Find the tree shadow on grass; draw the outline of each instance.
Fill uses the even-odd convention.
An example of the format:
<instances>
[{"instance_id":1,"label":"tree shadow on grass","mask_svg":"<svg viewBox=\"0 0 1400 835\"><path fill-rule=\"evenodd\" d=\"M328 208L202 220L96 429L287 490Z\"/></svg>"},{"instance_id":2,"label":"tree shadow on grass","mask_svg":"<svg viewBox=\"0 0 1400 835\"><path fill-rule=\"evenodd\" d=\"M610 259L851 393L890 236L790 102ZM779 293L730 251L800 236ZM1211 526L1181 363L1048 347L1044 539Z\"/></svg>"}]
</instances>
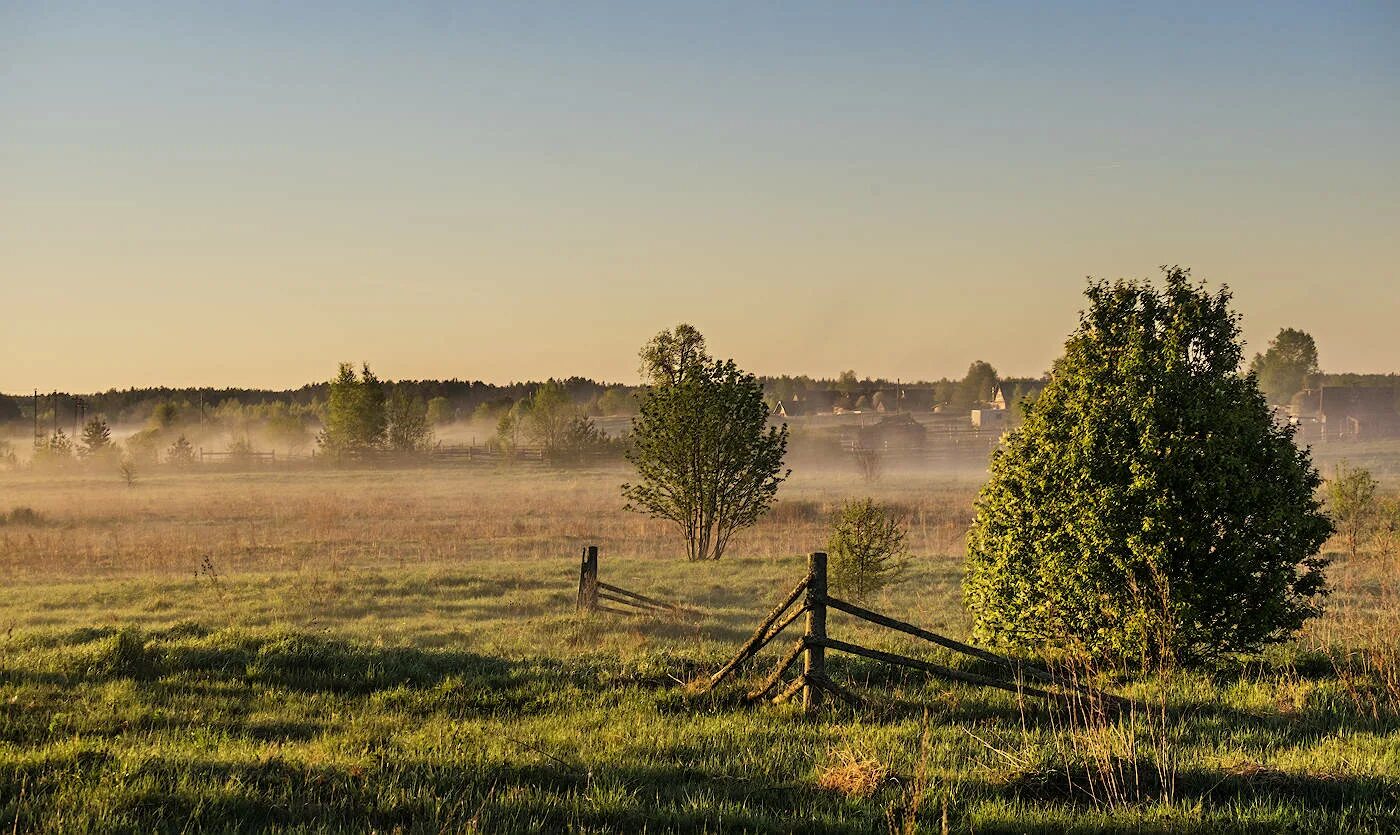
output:
<instances>
[{"instance_id":1,"label":"tree shadow on grass","mask_svg":"<svg viewBox=\"0 0 1400 835\"><path fill-rule=\"evenodd\" d=\"M366 766L352 768L294 762L276 756L256 762L228 762L167 755L148 757L104 794L105 808L71 809L75 778L57 779L62 763L27 764L0 776L0 790L11 782L28 786L25 804L8 810L5 791L0 791L0 806L24 831L42 829L52 820L93 815L109 830L158 832L193 831L263 831L271 827L323 831L476 831L509 832L572 831L801 831L843 833L866 832L882 822L879 809L862 810L802 783L720 773L685 763L699 753L662 750L654 761L585 766L522 751L520 760L454 763L383 757ZM76 780L93 788L109 782L119 763L88 758Z\"/></svg>"},{"instance_id":2,"label":"tree shadow on grass","mask_svg":"<svg viewBox=\"0 0 1400 835\"><path fill-rule=\"evenodd\" d=\"M1206 810L1239 810L1250 807L1308 822L1310 830L1393 831L1400 825L1400 781L1389 777L1289 773L1255 766L1230 770L1188 769L1163 777L1151 759L1117 761L1116 776L1106 778L1104 770L1080 765L1023 771L988 785L988 790L1008 798L1079 812L1117 808L1167 799L1176 804ZM1233 831L1244 826L1239 822L1229 827Z\"/></svg>"}]
</instances>

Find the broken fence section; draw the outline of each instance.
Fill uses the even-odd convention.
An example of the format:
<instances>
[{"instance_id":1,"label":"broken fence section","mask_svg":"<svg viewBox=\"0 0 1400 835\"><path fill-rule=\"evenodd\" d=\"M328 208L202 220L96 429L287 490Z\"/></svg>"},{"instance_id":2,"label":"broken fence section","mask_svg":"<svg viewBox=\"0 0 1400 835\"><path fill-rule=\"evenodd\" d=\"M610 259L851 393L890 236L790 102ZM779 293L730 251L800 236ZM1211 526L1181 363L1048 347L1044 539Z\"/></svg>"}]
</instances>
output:
<instances>
[{"instance_id":1,"label":"broken fence section","mask_svg":"<svg viewBox=\"0 0 1400 835\"><path fill-rule=\"evenodd\" d=\"M748 700L755 702L769 697L776 690L772 702L781 703L801 694L803 707L808 710L819 706L828 694L854 705L861 704L861 698L832 680L826 672L826 653L828 649L918 671L947 680L1008 691L1035 697L1053 697L1053 692L1023 683L1027 679L1083 693L1092 693L1088 687L1059 680L1046 669L993 653L830 596L827 589L827 553L815 552L810 555L808 574L761 623L737 653L701 686L702 691L713 688L755 656L802 615L806 615L805 631L782 657L771 674L754 690L748 693ZM827 636L827 612L830 608L997 666L1004 677L994 677L971 673L903 655L876 650ZM788 669L801 658L802 670L792 681L784 684ZM1109 701L1116 697L1096 693Z\"/></svg>"},{"instance_id":2,"label":"broken fence section","mask_svg":"<svg viewBox=\"0 0 1400 835\"><path fill-rule=\"evenodd\" d=\"M685 610L678 605L643 595L599 580L598 575L598 546L585 546L582 552L579 587L576 610L580 612L591 612L598 611L616 614L681 613ZM606 601L625 608L607 605L599 601Z\"/></svg>"}]
</instances>

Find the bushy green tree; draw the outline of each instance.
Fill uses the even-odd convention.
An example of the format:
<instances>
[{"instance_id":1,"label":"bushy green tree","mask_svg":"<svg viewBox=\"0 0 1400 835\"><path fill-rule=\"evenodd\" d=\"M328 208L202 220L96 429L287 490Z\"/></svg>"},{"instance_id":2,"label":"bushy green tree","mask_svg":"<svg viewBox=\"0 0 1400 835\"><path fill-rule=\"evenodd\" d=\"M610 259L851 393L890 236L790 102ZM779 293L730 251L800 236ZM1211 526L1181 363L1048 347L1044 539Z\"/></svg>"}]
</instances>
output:
<instances>
[{"instance_id":1,"label":"bushy green tree","mask_svg":"<svg viewBox=\"0 0 1400 835\"><path fill-rule=\"evenodd\" d=\"M632 415L636 413L638 401L625 387L610 387L599 397L597 406L599 414L603 416L624 415Z\"/></svg>"},{"instance_id":2,"label":"bushy green tree","mask_svg":"<svg viewBox=\"0 0 1400 835\"><path fill-rule=\"evenodd\" d=\"M352 455L379 448L384 444L387 426L384 387L367 364L363 364L361 373L357 374L352 363L341 363L336 377L330 382L325 425L318 439L324 449L336 455Z\"/></svg>"},{"instance_id":3,"label":"bushy green tree","mask_svg":"<svg viewBox=\"0 0 1400 835\"><path fill-rule=\"evenodd\" d=\"M619 446L597 427L592 418L585 415L575 415L569 422L555 447L549 451L551 463L566 465L577 465L607 454L615 450L620 451Z\"/></svg>"},{"instance_id":4,"label":"bushy green tree","mask_svg":"<svg viewBox=\"0 0 1400 835\"><path fill-rule=\"evenodd\" d=\"M971 364L967 373L957 387L954 405L961 409L975 408L978 403L990 401L994 397L999 375L995 368L985 361L978 360Z\"/></svg>"},{"instance_id":5,"label":"bushy green tree","mask_svg":"<svg viewBox=\"0 0 1400 835\"><path fill-rule=\"evenodd\" d=\"M113 450L110 428L104 418L96 416L85 422L81 435L81 442L80 455L85 458L100 458Z\"/></svg>"},{"instance_id":6,"label":"bushy green tree","mask_svg":"<svg viewBox=\"0 0 1400 835\"><path fill-rule=\"evenodd\" d=\"M387 437L388 447L396 452L409 453L422 452L432 446L433 432L429 421L427 404L419 397L415 397L406 388L396 387L388 401L387 410Z\"/></svg>"},{"instance_id":7,"label":"bushy green tree","mask_svg":"<svg viewBox=\"0 0 1400 835\"><path fill-rule=\"evenodd\" d=\"M1283 328L1271 342L1264 353L1255 355L1251 363L1251 369L1258 378L1259 386L1270 404L1285 404L1313 378L1319 373L1318 352L1312 335L1298 329Z\"/></svg>"},{"instance_id":8,"label":"bushy green tree","mask_svg":"<svg viewBox=\"0 0 1400 835\"><path fill-rule=\"evenodd\" d=\"M637 470L638 481L622 486L628 509L673 522L682 530L689 560L717 560L722 556L733 534L757 521L771 505L778 487L790 472L782 470L787 441L787 427L770 427L761 385L755 377L740 370L732 360L713 360L706 354L703 337L692 326L682 324L672 331L664 331L642 348L643 374L650 382L637 417L633 419L632 447L627 456Z\"/></svg>"},{"instance_id":9,"label":"bushy green tree","mask_svg":"<svg viewBox=\"0 0 1400 835\"><path fill-rule=\"evenodd\" d=\"M180 409L174 402L166 401L156 405L152 411L151 422L153 428L160 429L168 428L176 423L180 416Z\"/></svg>"},{"instance_id":10,"label":"bushy green tree","mask_svg":"<svg viewBox=\"0 0 1400 835\"><path fill-rule=\"evenodd\" d=\"M902 520L895 511L868 498L846 502L838 512L827 543L829 580L833 591L860 600L894 582L907 566L905 543L907 532Z\"/></svg>"},{"instance_id":11,"label":"bushy green tree","mask_svg":"<svg viewBox=\"0 0 1400 835\"><path fill-rule=\"evenodd\" d=\"M518 404L520 408L521 426L528 437L549 452L559 447L569 427L579 411L562 384L552 379L537 387L530 397Z\"/></svg>"},{"instance_id":12,"label":"bushy green tree","mask_svg":"<svg viewBox=\"0 0 1400 835\"><path fill-rule=\"evenodd\" d=\"M1059 648L1101 657L1134 657L1157 661L1193 660L1236 651L1251 651L1288 635L1318 613L1326 561L1316 555L1332 529L1315 495L1321 481L1306 451L1295 447L1289 430L1274 423L1253 374L1240 375L1239 329L1227 288L1211 294L1179 268L1167 269L1164 290L1146 281L1092 282L1079 328L1069 339L1045 390L1027 408L1025 421L993 456L990 479L980 494L970 534L964 590L978 637L1033 650Z\"/></svg>"},{"instance_id":13,"label":"bushy green tree","mask_svg":"<svg viewBox=\"0 0 1400 835\"><path fill-rule=\"evenodd\" d=\"M452 422L455 418L455 413L449 400L445 397L437 396L427 401L427 420L431 426L441 426Z\"/></svg>"}]
</instances>

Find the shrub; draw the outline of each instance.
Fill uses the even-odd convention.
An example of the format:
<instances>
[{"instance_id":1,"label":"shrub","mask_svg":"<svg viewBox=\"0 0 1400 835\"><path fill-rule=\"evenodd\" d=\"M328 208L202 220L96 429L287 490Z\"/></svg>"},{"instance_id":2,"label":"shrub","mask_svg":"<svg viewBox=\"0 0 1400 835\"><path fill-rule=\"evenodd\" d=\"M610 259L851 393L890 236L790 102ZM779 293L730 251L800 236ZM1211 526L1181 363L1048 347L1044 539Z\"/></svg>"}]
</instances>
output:
<instances>
[{"instance_id":1,"label":"shrub","mask_svg":"<svg viewBox=\"0 0 1400 835\"><path fill-rule=\"evenodd\" d=\"M1354 560L1362 543L1369 534L1377 513L1376 493L1378 484L1369 471L1363 468L1351 467L1345 460L1336 465L1333 477L1326 482L1327 508L1344 542L1349 554Z\"/></svg>"},{"instance_id":2,"label":"shrub","mask_svg":"<svg viewBox=\"0 0 1400 835\"><path fill-rule=\"evenodd\" d=\"M7 513L0 513L0 524L38 526L47 524L49 520L46 515L28 506L19 506L12 509Z\"/></svg>"},{"instance_id":3,"label":"shrub","mask_svg":"<svg viewBox=\"0 0 1400 835\"><path fill-rule=\"evenodd\" d=\"M195 452L192 445L182 433L166 452L167 462L171 465L178 468L187 468L193 465L195 458Z\"/></svg>"},{"instance_id":4,"label":"shrub","mask_svg":"<svg viewBox=\"0 0 1400 835\"><path fill-rule=\"evenodd\" d=\"M905 544L907 532L900 516L891 509L868 498L848 502L839 510L828 543L828 570L829 582L833 590L856 599L862 599L894 582L907 566Z\"/></svg>"},{"instance_id":5,"label":"shrub","mask_svg":"<svg viewBox=\"0 0 1400 835\"><path fill-rule=\"evenodd\" d=\"M1087 292L1090 303L1041 395L1027 406L1025 421L993 456L990 479L980 494L969 540L964 592L979 638L1032 650L1063 649L1098 657L1132 657L1148 661L1197 660L1230 652L1250 651L1283 639L1320 611L1326 561L1316 554L1332 531L1315 495L1321 482L1307 451L1296 448L1289 429L1274 422L1253 374L1239 375L1242 351L1227 288L1210 294L1179 269L1169 269L1162 292L1148 282L1092 282Z\"/></svg>"}]
</instances>

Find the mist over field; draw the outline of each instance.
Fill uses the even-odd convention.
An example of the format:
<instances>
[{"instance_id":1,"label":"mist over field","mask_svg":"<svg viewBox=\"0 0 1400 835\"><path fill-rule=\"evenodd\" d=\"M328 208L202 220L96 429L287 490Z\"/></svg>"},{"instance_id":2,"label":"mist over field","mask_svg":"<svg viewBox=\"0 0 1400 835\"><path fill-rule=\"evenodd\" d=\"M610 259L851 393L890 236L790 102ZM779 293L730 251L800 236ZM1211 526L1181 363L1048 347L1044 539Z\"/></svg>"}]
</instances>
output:
<instances>
[{"instance_id":1,"label":"mist over field","mask_svg":"<svg viewBox=\"0 0 1400 835\"><path fill-rule=\"evenodd\" d=\"M885 3L130 3L0 3L0 710L0 833L1083 833L1400 832L1400 9L1395 3L949 4Z\"/></svg>"}]
</instances>

